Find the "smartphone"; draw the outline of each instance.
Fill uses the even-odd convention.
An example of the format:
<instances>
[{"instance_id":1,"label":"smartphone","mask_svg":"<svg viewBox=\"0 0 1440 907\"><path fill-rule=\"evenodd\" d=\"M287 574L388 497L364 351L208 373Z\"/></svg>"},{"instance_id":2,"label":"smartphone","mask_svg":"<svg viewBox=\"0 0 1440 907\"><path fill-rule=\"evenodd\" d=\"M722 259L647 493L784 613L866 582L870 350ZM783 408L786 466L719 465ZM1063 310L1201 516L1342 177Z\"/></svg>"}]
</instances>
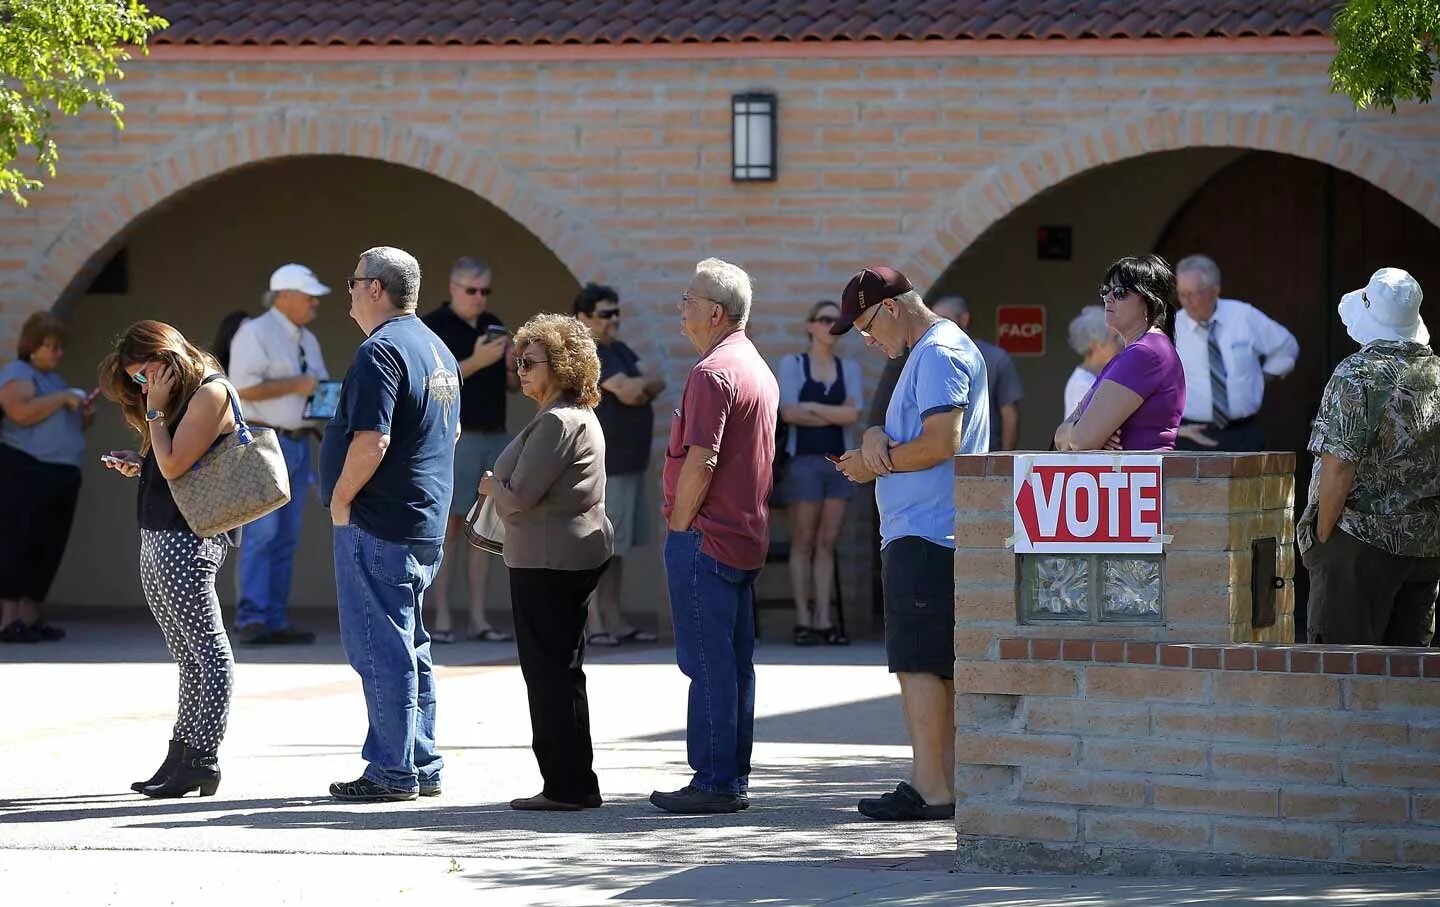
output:
<instances>
[{"instance_id":1,"label":"smartphone","mask_svg":"<svg viewBox=\"0 0 1440 907\"><path fill-rule=\"evenodd\" d=\"M508 329L501 325L488 325L485 329L485 333L492 337L502 337L510 335Z\"/></svg>"},{"instance_id":2,"label":"smartphone","mask_svg":"<svg viewBox=\"0 0 1440 907\"><path fill-rule=\"evenodd\" d=\"M826 459L835 464L839 464L842 458L839 456L827 453L825 455Z\"/></svg>"},{"instance_id":3,"label":"smartphone","mask_svg":"<svg viewBox=\"0 0 1440 907\"><path fill-rule=\"evenodd\" d=\"M107 464L112 464L118 466L122 466L127 465L127 461L119 457L117 457L107 454L105 454L100 457L102 463Z\"/></svg>"}]
</instances>

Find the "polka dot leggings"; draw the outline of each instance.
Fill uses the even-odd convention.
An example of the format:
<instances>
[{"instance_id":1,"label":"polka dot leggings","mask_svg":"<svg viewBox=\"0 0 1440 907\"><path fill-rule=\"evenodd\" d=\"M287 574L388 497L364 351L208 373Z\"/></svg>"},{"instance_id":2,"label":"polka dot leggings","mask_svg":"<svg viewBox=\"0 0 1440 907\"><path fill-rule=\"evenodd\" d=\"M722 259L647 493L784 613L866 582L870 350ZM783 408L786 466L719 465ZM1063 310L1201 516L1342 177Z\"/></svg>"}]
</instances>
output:
<instances>
[{"instance_id":1,"label":"polka dot leggings","mask_svg":"<svg viewBox=\"0 0 1440 907\"><path fill-rule=\"evenodd\" d=\"M142 586L147 603L161 629L170 652L179 667L179 708L172 738L203 752L216 752L225 733L232 689L233 657L224 626L216 589L216 575L226 556L226 544L221 537L202 539L187 531L141 531L140 569Z\"/></svg>"}]
</instances>

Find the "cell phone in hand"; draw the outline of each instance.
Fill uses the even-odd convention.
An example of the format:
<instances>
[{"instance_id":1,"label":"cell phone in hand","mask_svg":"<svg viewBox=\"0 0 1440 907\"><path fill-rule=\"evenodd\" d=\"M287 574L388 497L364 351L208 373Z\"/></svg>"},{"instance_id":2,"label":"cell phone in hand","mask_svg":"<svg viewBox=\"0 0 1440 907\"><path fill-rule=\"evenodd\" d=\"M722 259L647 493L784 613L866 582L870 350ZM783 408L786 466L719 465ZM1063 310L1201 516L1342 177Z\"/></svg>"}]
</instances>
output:
<instances>
[{"instance_id":1,"label":"cell phone in hand","mask_svg":"<svg viewBox=\"0 0 1440 907\"><path fill-rule=\"evenodd\" d=\"M505 337L509 335L509 331L502 325L497 325L493 324L486 326L485 331L486 335L491 338Z\"/></svg>"},{"instance_id":2,"label":"cell phone in hand","mask_svg":"<svg viewBox=\"0 0 1440 907\"><path fill-rule=\"evenodd\" d=\"M122 466L129 465L129 461L109 454L105 454L100 457L102 463L109 465Z\"/></svg>"},{"instance_id":3,"label":"cell phone in hand","mask_svg":"<svg viewBox=\"0 0 1440 907\"><path fill-rule=\"evenodd\" d=\"M826 459L833 463L838 465L841 461L843 457L832 454L825 454Z\"/></svg>"}]
</instances>

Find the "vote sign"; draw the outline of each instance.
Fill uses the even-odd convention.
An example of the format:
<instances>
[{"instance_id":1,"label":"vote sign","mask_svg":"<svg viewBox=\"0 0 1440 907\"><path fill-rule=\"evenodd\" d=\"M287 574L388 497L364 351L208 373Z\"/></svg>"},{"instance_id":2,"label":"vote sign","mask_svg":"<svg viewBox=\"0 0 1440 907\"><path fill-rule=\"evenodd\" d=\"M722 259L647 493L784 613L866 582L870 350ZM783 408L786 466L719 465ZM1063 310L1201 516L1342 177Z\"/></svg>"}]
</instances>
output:
<instances>
[{"instance_id":1,"label":"vote sign","mask_svg":"<svg viewBox=\"0 0 1440 907\"><path fill-rule=\"evenodd\" d=\"M1163 479L1161 455L1048 454L1014 457L1014 550L1018 553L1114 553L1153 554L1162 552Z\"/></svg>"}]
</instances>

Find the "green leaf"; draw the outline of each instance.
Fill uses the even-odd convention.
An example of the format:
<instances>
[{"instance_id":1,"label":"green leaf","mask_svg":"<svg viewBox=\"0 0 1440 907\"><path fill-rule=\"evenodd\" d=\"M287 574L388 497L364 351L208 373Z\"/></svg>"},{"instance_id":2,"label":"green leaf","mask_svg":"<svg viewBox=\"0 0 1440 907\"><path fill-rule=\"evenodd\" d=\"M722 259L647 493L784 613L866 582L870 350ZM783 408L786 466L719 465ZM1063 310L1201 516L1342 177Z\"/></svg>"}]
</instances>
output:
<instances>
[{"instance_id":1,"label":"green leaf","mask_svg":"<svg viewBox=\"0 0 1440 907\"><path fill-rule=\"evenodd\" d=\"M1338 51L1330 67L1331 91L1347 94L1358 108L1384 107L1395 113L1397 102L1429 103L1436 71L1437 38L1440 34L1440 0L1350 0L1335 14L1332 25Z\"/></svg>"}]
</instances>

